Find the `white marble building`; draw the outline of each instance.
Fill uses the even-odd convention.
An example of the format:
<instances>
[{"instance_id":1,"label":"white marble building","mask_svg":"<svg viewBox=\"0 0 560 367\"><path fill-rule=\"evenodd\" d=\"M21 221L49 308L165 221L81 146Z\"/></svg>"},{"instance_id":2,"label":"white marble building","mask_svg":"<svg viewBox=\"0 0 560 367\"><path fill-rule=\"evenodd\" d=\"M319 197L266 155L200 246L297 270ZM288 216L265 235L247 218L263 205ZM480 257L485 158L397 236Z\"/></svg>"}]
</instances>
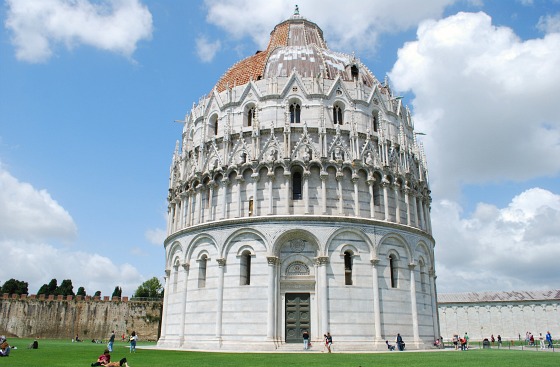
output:
<instances>
[{"instance_id":1,"label":"white marble building","mask_svg":"<svg viewBox=\"0 0 560 367\"><path fill-rule=\"evenodd\" d=\"M524 339L526 332L531 332L537 339L541 332L543 336L549 330L555 340L560 337L560 290L548 290L545 291L480 292L447 294L438 294L439 312L441 335L445 341L450 341L454 334L463 335L466 331L474 341L501 335L504 341Z\"/></svg>"},{"instance_id":2,"label":"white marble building","mask_svg":"<svg viewBox=\"0 0 560 367\"><path fill-rule=\"evenodd\" d=\"M384 341L402 333L409 349L428 348L439 334L434 266L434 240L431 235L430 198L426 162L422 147L418 144L410 112L393 94L387 82L381 83L356 56L328 50L320 27L297 14L274 27L268 48L231 66L209 94L199 100L185 118L181 143L177 142L172 160L169 191L168 237L165 241L166 275L163 319L159 347L167 348L226 350L280 350L301 345L302 330L309 330L312 340L319 342L326 331L332 332L338 350L367 350L386 349Z\"/></svg>"}]
</instances>

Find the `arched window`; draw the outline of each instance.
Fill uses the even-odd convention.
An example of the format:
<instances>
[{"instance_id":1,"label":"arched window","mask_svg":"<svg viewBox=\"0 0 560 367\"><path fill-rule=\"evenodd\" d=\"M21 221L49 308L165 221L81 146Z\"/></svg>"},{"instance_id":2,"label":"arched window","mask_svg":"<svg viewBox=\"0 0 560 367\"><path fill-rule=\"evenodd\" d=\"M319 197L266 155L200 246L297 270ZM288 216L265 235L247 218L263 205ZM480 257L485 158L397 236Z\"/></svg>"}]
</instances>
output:
<instances>
[{"instance_id":1,"label":"arched window","mask_svg":"<svg viewBox=\"0 0 560 367\"><path fill-rule=\"evenodd\" d=\"M349 251L345 251L344 254L344 261L345 281L345 285L352 285L352 272L353 264L352 253Z\"/></svg>"},{"instance_id":2,"label":"arched window","mask_svg":"<svg viewBox=\"0 0 560 367\"><path fill-rule=\"evenodd\" d=\"M253 121L255 118L256 111L255 107L250 107L247 112L247 126L252 126Z\"/></svg>"},{"instance_id":3,"label":"arched window","mask_svg":"<svg viewBox=\"0 0 560 367\"><path fill-rule=\"evenodd\" d=\"M390 278L390 282L391 288L397 288L398 274L397 263L396 259L394 255L390 255L389 258Z\"/></svg>"},{"instance_id":4,"label":"arched window","mask_svg":"<svg viewBox=\"0 0 560 367\"><path fill-rule=\"evenodd\" d=\"M214 135L215 136L219 135L218 134L218 127L219 129L218 119L217 115L213 115L210 120L210 128Z\"/></svg>"},{"instance_id":5,"label":"arched window","mask_svg":"<svg viewBox=\"0 0 560 367\"><path fill-rule=\"evenodd\" d=\"M253 215L254 203L254 201L252 197L249 201L248 215L251 216Z\"/></svg>"},{"instance_id":6,"label":"arched window","mask_svg":"<svg viewBox=\"0 0 560 367\"><path fill-rule=\"evenodd\" d=\"M295 102L290 105L290 123L300 123L300 119L301 109L300 105L296 102Z\"/></svg>"},{"instance_id":7,"label":"arched window","mask_svg":"<svg viewBox=\"0 0 560 367\"><path fill-rule=\"evenodd\" d=\"M208 259L206 255L203 255L198 262L199 267L198 282L198 288L205 288L206 283L207 269L207 265Z\"/></svg>"},{"instance_id":8,"label":"arched window","mask_svg":"<svg viewBox=\"0 0 560 367\"><path fill-rule=\"evenodd\" d=\"M245 250L242 254L240 258L240 285L250 285L251 271L251 254L249 250Z\"/></svg>"},{"instance_id":9,"label":"arched window","mask_svg":"<svg viewBox=\"0 0 560 367\"><path fill-rule=\"evenodd\" d=\"M294 172L292 176L292 186L293 200L301 200L302 198L302 176L300 172Z\"/></svg>"},{"instance_id":10,"label":"arched window","mask_svg":"<svg viewBox=\"0 0 560 367\"><path fill-rule=\"evenodd\" d=\"M422 292L426 292L426 282L427 284L426 277L426 267L424 263L425 262L421 260L419 263L420 276L421 290Z\"/></svg>"},{"instance_id":11,"label":"arched window","mask_svg":"<svg viewBox=\"0 0 560 367\"><path fill-rule=\"evenodd\" d=\"M378 132L379 126L378 116L376 111L374 111L372 117L372 128L373 132Z\"/></svg>"},{"instance_id":12,"label":"arched window","mask_svg":"<svg viewBox=\"0 0 560 367\"><path fill-rule=\"evenodd\" d=\"M343 113L342 109L339 105L335 105L333 108L333 122L335 125L338 124L342 125L343 123Z\"/></svg>"}]
</instances>

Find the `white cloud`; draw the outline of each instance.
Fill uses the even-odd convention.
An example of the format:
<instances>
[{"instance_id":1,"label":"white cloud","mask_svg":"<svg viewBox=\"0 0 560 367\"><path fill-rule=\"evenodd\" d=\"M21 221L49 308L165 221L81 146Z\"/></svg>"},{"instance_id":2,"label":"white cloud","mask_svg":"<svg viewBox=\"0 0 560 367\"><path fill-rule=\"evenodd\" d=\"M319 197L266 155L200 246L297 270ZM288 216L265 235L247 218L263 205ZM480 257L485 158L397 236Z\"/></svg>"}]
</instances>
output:
<instances>
[{"instance_id":1,"label":"white cloud","mask_svg":"<svg viewBox=\"0 0 560 367\"><path fill-rule=\"evenodd\" d=\"M480 203L474 213L466 218L461 218L461 207L454 202L444 201L436 203L432 212L433 221L439 223L434 229L437 241L436 252L436 263L438 278L438 288L439 292L473 291L500 291L526 289L554 289L560 281L560 274L557 270L557 260L560 255L560 196L539 188L532 188L513 198L510 204L504 208L499 208L493 205Z\"/></svg>"},{"instance_id":2,"label":"white cloud","mask_svg":"<svg viewBox=\"0 0 560 367\"><path fill-rule=\"evenodd\" d=\"M0 239L5 238L29 240L30 239L43 239L50 238L68 241L75 239L77 232L77 228L70 214L55 201L46 190L37 190L28 183L20 182L0 165Z\"/></svg>"},{"instance_id":3,"label":"white cloud","mask_svg":"<svg viewBox=\"0 0 560 367\"><path fill-rule=\"evenodd\" d=\"M56 277L59 284L65 279L71 279L76 293L79 286L84 286L89 295L100 289L103 295L111 295L115 286L122 286L123 295L131 295L144 280L137 270L129 264L115 264L107 257L97 254L71 250L67 247L60 249L49 243L50 240L68 242L74 241L77 236L77 228L70 214L54 200L46 190L38 190L28 183L21 182L13 176L0 164L0 257L2 264L0 268L0 285L11 278L29 283L29 293L36 293L41 286Z\"/></svg>"},{"instance_id":4,"label":"white cloud","mask_svg":"<svg viewBox=\"0 0 560 367\"><path fill-rule=\"evenodd\" d=\"M77 0L7 0L8 9L5 26L13 32L12 41L16 48L16 57L21 60L29 62L43 62L49 59L53 53L53 47L58 44L62 44L69 48L82 44L117 53L130 57L134 52L140 40L151 38L152 30L152 16L148 9L137 0L105 0L99 1Z\"/></svg>"},{"instance_id":5,"label":"white cloud","mask_svg":"<svg viewBox=\"0 0 560 367\"><path fill-rule=\"evenodd\" d=\"M347 0L343 4L335 0L306 0L298 2L301 15L311 21L315 22L326 32L325 37L333 49L348 51L369 51L376 46L379 33L394 33L415 27L421 19L440 17L446 6L452 4L457 0L436 0L425 2L421 2L414 0L401 0L388 2L384 0L373 0L365 2L360 0ZM271 0L264 2L258 2L247 0L205 0L205 4L208 10L207 21L221 28L236 38L248 36L256 42L262 50L266 48L270 32L276 24L290 17L294 10L293 5L281 0Z\"/></svg>"},{"instance_id":6,"label":"white cloud","mask_svg":"<svg viewBox=\"0 0 560 367\"><path fill-rule=\"evenodd\" d=\"M560 31L560 13L556 13L558 14L552 15L541 16L539 19L537 26L538 29L545 33L559 33Z\"/></svg>"},{"instance_id":7,"label":"white cloud","mask_svg":"<svg viewBox=\"0 0 560 367\"><path fill-rule=\"evenodd\" d=\"M155 229L150 229L146 231L145 236L148 241L149 242L153 244L158 246L162 246L164 241L167 236L167 232L163 229L157 228Z\"/></svg>"},{"instance_id":8,"label":"white cloud","mask_svg":"<svg viewBox=\"0 0 560 367\"><path fill-rule=\"evenodd\" d=\"M87 294L93 295L99 289L103 295L110 296L116 286L121 286L124 295L132 295L136 289L144 280L138 270L129 264L115 264L109 258L95 253L77 252L57 248L49 244L38 241L8 240L0 240L0 252L2 256L2 267L0 267L0 284L11 278L29 283L29 294L36 294L40 287L52 279L57 279L59 286L63 279L71 279L75 293L81 285L85 287Z\"/></svg>"},{"instance_id":9,"label":"white cloud","mask_svg":"<svg viewBox=\"0 0 560 367\"><path fill-rule=\"evenodd\" d=\"M543 38L521 41L510 28L492 26L490 17L483 13L459 13L439 21L426 21L421 24L417 32L418 41L408 43L398 51L398 59L389 75L395 87L402 91L411 91L415 97L413 103L417 130L427 133L424 139L429 165L432 188L435 195L446 197L459 193L460 184L494 182L505 180L521 180L548 175L554 175L560 172L560 113L553 96L560 95L560 74L557 67L560 63L560 34L549 34Z\"/></svg>"},{"instance_id":10,"label":"white cloud","mask_svg":"<svg viewBox=\"0 0 560 367\"><path fill-rule=\"evenodd\" d=\"M221 47L221 43L219 39L211 43L206 37L202 36L196 39L196 51L199 58L204 62L208 62L212 61L214 57Z\"/></svg>"}]
</instances>

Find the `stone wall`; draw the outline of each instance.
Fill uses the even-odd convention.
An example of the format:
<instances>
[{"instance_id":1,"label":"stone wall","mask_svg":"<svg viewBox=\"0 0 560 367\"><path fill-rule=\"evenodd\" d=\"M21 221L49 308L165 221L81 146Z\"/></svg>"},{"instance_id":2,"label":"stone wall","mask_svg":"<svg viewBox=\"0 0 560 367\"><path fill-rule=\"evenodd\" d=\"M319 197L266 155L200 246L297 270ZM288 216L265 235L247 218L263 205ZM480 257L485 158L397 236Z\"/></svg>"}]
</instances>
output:
<instances>
[{"instance_id":1,"label":"stone wall","mask_svg":"<svg viewBox=\"0 0 560 367\"><path fill-rule=\"evenodd\" d=\"M62 296L38 297L34 295L12 295L4 294L0 302L0 334L15 337L38 338L66 338L71 339L78 335L82 340L101 339L107 339L113 329L118 336L124 334L128 335L135 330L141 340L157 340L161 319L162 301L146 301L130 300L126 297L118 298L101 297Z\"/></svg>"}]
</instances>

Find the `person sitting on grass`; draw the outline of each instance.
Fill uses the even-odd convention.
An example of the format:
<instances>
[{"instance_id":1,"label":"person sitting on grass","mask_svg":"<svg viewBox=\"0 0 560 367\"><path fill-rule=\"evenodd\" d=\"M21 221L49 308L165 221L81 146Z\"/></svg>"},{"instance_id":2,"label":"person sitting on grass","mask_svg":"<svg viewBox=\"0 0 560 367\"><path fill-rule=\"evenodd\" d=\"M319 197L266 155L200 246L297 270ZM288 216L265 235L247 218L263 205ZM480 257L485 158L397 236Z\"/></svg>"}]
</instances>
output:
<instances>
[{"instance_id":1,"label":"person sitting on grass","mask_svg":"<svg viewBox=\"0 0 560 367\"><path fill-rule=\"evenodd\" d=\"M387 347L389 351L393 351L395 350L395 346L390 344L389 343L387 339L386 341Z\"/></svg>"},{"instance_id":2,"label":"person sitting on grass","mask_svg":"<svg viewBox=\"0 0 560 367\"><path fill-rule=\"evenodd\" d=\"M6 340L0 346L0 357L5 357L9 356L10 350L11 352L11 348Z\"/></svg>"},{"instance_id":3,"label":"person sitting on grass","mask_svg":"<svg viewBox=\"0 0 560 367\"><path fill-rule=\"evenodd\" d=\"M103 354L99 356L97 361L96 362L91 364L91 366L95 366L116 367L122 367L120 366L131 367L127 364L127 360L126 358L122 358L119 362L110 362L111 357L108 349L105 349Z\"/></svg>"}]
</instances>

